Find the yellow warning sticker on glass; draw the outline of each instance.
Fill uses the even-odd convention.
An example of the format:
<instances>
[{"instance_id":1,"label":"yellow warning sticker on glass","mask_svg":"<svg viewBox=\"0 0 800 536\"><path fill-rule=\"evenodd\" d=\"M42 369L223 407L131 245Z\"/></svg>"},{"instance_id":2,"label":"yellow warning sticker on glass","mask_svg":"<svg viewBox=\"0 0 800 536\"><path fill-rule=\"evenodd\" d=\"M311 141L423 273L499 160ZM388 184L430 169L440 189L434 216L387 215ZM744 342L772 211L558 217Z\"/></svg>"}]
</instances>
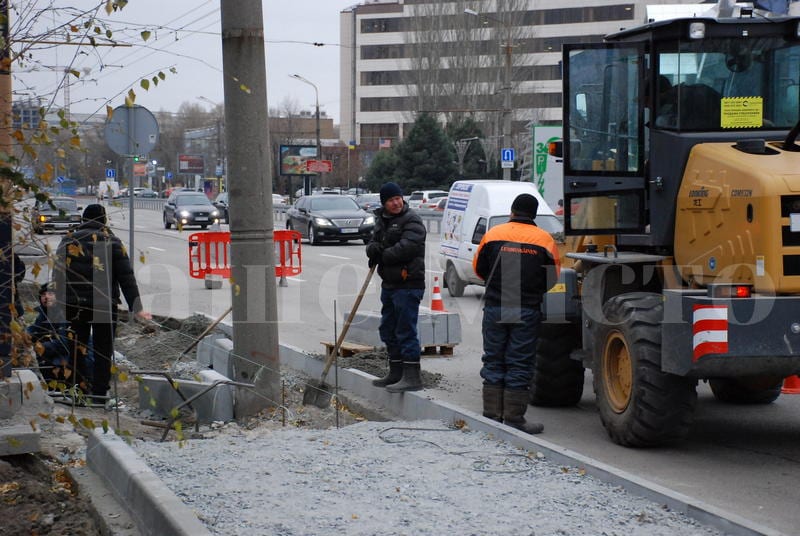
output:
<instances>
[{"instance_id":1,"label":"yellow warning sticker on glass","mask_svg":"<svg viewBox=\"0 0 800 536\"><path fill-rule=\"evenodd\" d=\"M721 128L758 128L763 126L763 97L751 97L727 97L721 99Z\"/></svg>"}]
</instances>

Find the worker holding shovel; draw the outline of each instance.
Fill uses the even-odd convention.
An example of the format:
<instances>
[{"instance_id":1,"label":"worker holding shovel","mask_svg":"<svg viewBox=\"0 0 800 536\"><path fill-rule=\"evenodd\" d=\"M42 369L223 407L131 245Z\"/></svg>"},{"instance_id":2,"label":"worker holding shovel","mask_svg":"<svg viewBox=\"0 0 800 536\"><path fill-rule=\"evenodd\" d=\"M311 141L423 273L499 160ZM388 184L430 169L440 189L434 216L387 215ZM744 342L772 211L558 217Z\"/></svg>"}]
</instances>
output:
<instances>
[{"instance_id":1,"label":"worker holding shovel","mask_svg":"<svg viewBox=\"0 0 800 536\"><path fill-rule=\"evenodd\" d=\"M389 356L389 370L387 376L373 381L374 385L383 387L394 393L423 389L420 373L420 344L417 332L418 309L425 290L425 251L426 229L419 215L403 200L401 188L395 182L388 182L380 188L381 207L375 210L376 224L372 238L366 248L370 267L377 266L378 273L382 279L380 338L385 345Z\"/></svg>"}]
</instances>

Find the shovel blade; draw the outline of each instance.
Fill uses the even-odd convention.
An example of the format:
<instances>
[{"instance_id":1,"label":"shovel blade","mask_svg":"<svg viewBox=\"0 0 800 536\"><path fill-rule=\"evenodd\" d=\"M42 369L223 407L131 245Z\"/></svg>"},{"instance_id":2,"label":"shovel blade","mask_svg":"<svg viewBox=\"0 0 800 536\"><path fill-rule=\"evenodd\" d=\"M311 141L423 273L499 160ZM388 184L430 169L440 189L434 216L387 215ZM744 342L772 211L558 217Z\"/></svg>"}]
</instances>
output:
<instances>
[{"instance_id":1,"label":"shovel blade","mask_svg":"<svg viewBox=\"0 0 800 536\"><path fill-rule=\"evenodd\" d=\"M322 409L328 408L330 406L332 398L332 394L330 386L320 382L309 382L307 385L303 395L303 405L312 405Z\"/></svg>"}]
</instances>

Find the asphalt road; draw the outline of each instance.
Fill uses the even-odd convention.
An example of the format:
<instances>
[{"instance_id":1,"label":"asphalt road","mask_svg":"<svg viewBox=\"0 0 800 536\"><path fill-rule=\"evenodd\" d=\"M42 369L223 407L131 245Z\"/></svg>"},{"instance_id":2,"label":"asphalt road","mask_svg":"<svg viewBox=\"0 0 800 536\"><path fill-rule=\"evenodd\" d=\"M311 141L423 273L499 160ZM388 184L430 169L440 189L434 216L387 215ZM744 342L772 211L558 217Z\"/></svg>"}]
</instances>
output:
<instances>
[{"instance_id":1,"label":"asphalt road","mask_svg":"<svg viewBox=\"0 0 800 536\"><path fill-rule=\"evenodd\" d=\"M587 371L583 400L574 408L530 408L526 417L544 422L547 440L678 492L684 493L784 534L798 534L800 526L800 395L782 395L773 405L753 407L728 405L717 403L704 383L698 387L699 397L694 426L687 440L679 445L654 449L626 449L610 442L596 412L590 375ZM334 341L334 305L337 311L337 326L341 330L342 319L351 306L367 271L363 247L359 241L344 245L303 246L303 273L288 279L288 286L278 288L281 341L311 352L322 352L321 341ZM220 290L207 290L203 281L187 277L187 237L198 230L163 230L160 212L137 210L134 227L138 278L147 310L180 317L199 311L217 317L230 305L230 285L226 281ZM423 359L423 368L446 375L441 388L428 390L429 394L476 412L481 412L479 367L481 351L480 298L483 289L468 286L463 298L453 299L443 290L445 308L460 313L463 339L451 358L435 357ZM126 209L111 207L111 221L118 235L127 242L129 222ZM428 265L431 277L440 275L437 258L438 236L428 235ZM362 310L379 310L379 280L375 278L361 306ZM56 244L61 236L48 236L46 240ZM284 228L283 221L276 221L275 228ZM38 278L46 277L46 269Z\"/></svg>"}]
</instances>

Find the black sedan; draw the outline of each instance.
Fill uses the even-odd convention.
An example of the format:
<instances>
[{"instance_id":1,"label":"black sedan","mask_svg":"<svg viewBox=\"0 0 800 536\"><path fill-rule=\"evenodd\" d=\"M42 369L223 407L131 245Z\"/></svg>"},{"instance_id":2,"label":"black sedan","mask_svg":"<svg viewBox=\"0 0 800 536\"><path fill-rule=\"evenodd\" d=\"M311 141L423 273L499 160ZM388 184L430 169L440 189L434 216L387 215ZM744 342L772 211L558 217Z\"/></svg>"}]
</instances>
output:
<instances>
[{"instance_id":1,"label":"black sedan","mask_svg":"<svg viewBox=\"0 0 800 536\"><path fill-rule=\"evenodd\" d=\"M344 243L350 240L362 240L365 244L369 242L375 223L374 216L360 208L356 202L349 196L330 195L314 195L300 197L292 208L287 211L287 229L295 229L313 245L317 245L326 240L333 240Z\"/></svg>"},{"instance_id":2,"label":"black sedan","mask_svg":"<svg viewBox=\"0 0 800 536\"><path fill-rule=\"evenodd\" d=\"M68 197L56 197L43 201L38 201L33 208L31 214L31 222L34 233L41 234L48 230L61 230L66 231L78 226L81 222L81 208L75 199Z\"/></svg>"},{"instance_id":3,"label":"black sedan","mask_svg":"<svg viewBox=\"0 0 800 536\"><path fill-rule=\"evenodd\" d=\"M361 208L370 212L382 206L380 199L380 194L376 193L367 193L356 196L355 200Z\"/></svg>"},{"instance_id":4,"label":"black sedan","mask_svg":"<svg viewBox=\"0 0 800 536\"><path fill-rule=\"evenodd\" d=\"M187 225L199 226L204 230L210 225L219 223L220 215L219 211L211 202L206 195L201 192L183 191L178 191L171 194L164 205L163 214L164 229L169 229L173 224L179 229Z\"/></svg>"}]
</instances>

